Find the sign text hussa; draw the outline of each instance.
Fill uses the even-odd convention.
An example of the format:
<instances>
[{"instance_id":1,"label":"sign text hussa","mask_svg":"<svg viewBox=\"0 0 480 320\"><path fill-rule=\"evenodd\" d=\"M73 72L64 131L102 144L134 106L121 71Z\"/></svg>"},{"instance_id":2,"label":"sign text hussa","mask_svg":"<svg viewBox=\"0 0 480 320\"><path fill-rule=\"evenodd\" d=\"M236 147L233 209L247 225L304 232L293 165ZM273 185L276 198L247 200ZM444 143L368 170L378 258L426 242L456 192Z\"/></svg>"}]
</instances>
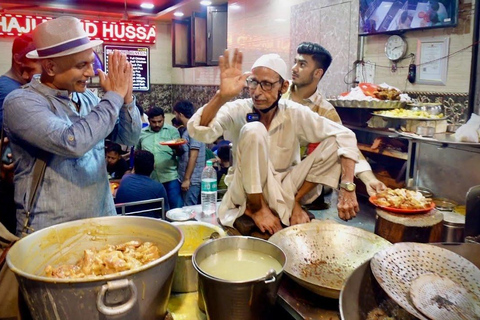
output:
<instances>
[{"instance_id":1,"label":"sign text hussa","mask_svg":"<svg viewBox=\"0 0 480 320\"><path fill-rule=\"evenodd\" d=\"M93 20L86 20L81 20L88 35L92 39L99 39L108 42L135 43L154 44L156 37L156 30L155 25L144 24L131 22L117 22ZM0 37L15 37L23 33L29 33L39 24L44 21L52 19L52 17L45 17L29 15L11 14L0 14Z\"/></svg>"}]
</instances>

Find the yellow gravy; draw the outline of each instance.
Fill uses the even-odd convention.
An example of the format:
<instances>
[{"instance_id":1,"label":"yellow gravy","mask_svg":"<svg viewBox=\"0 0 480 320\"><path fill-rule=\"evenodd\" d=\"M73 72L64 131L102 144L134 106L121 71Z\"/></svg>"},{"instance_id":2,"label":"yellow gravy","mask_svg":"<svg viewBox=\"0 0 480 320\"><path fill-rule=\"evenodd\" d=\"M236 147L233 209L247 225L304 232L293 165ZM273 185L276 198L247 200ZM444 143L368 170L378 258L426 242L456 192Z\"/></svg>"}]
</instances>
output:
<instances>
[{"instance_id":1,"label":"yellow gravy","mask_svg":"<svg viewBox=\"0 0 480 320\"><path fill-rule=\"evenodd\" d=\"M282 269L281 264L274 258L267 254L251 250L241 249L231 249L212 254L202 261L199 264L200 269L209 275L221 279L231 281L249 281L265 277L268 271L273 268L278 274Z\"/></svg>"}]
</instances>

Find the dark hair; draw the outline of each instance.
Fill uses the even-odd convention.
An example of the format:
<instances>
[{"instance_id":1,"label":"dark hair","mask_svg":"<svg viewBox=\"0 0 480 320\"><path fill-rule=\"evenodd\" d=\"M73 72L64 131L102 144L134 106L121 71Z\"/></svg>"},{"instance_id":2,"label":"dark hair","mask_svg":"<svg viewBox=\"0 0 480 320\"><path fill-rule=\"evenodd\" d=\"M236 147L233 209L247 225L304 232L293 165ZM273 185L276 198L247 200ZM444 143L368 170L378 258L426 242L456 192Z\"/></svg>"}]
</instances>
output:
<instances>
[{"instance_id":1,"label":"dark hair","mask_svg":"<svg viewBox=\"0 0 480 320\"><path fill-rule=\"evenodd\" d=\"M174 105L173 110L184 115L187 119L191 118L195 111L193 104L191 102L184 100L178 102Z\"/></svg>"},{"instance_id":2,"label":"dark hair","mask_svg":"<svg viewBox=\"0 0 480 320\"><path fill-rule=\"evenodd\" d=\"M217 155L221 160L225 161L229 161L230 159L230 146L228 145L222 145L218 147L217 151Z\"/></svg>"},{"instance_id":3,"label":"dark hair","mask_svg":"<svg viewBox=\"0 0 480 320\"><path fill-rule=\"evenodd\" d=\"M437 11L439 10L440 6L439 7L439 2L437 1L428 1L430 2L430 6L432 10Z\"/></svg>"},{"instance_id":4,"label":"dark hair","mask_svg":"<svg viewBox=\"0 0 480 320\"><path fill-rule=\"evenodd\" d=\"M27 53L31 51L36 49L32 36L28 33L19 36L14 39L12 47L12 58L16 53L19 57L19 59L23 59L25 58Z\"/></svg>"},{"instance_id":5,"label":"dark hair","mask_svg":"<svg viewBox=\"0 0 480 320\"><path fill-rule=\"evenodd\" d=\"M176 127L182 125L175 117L171 119L171 122L174 127Z\"/></svg>"},{"instance_id":6,"label":"dark hair","mask_svg":"<svg viewBox=\"0 0 480 320\"><path fill-rule=\"evenodd\" d=\"M158 107L151 107L146 113L149 119L159 116L165 117L164 116L164 112L162 108Z\"/></svg>"},{"instance_id":7,"label":"dark hair","mask_svg":"<svg viewBox=\"0 0 480 320\"><path fill-rule=\"evenodd\" d=\"M430 12L429 18L433 25L434 24L440 22L438 15L436 12Z\"/></svg>"},{"instance_id":8,"label":"dark hair","mask_svg":"<svg viewBox=\"0 0 480 320\"><path fill-rule=\"evenodd\" d=\"M152 153L148 151L144 150L135 150L134 155L134 167L135 173L141 175L150 176L150 175L154 169L154 157Z\"/></svg>"},{"instance_id":9,"label":"dark hair","mask_svg":"<svg viewBox=\"0 0 480 320\"><path fill-rule=\"evenodd\" d=\"M107 153L111 152L115 152L119 154L123 153L122 152L122 149L120 145L116 143L113 143L107 147L106 152Z\"/></svg>"},{"instance_id":10,"label":"dark hair","mask_svg":"<svg viewBox=\"0 0 480 320\"><path fill-rule=\"evenodd\" d=\"M308 42L303 42L298 45L297 50L297 54L305 54L312 55L312 59L317 63L318 68L323 69L325 74L329 67L332 61L332 57L328 50L316 43Z\"/></svg>"}]
</instances>

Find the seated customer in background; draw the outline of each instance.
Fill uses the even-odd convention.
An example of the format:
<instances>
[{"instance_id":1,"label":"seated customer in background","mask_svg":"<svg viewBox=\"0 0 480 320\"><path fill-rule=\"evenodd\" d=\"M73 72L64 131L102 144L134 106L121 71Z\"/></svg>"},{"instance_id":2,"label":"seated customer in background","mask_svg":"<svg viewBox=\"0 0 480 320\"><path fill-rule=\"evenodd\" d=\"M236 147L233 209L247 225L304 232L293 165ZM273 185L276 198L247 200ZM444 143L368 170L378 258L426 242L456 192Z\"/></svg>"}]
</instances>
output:
<instances>
[{"instance_id":1,"label":"seated customer in background","mask_svg":"<svg viewBox=\"0 0 480 320\"><path fill-rule=\"evenodd\" d=\"M216 167L217 173L217 182L218 190L227 189L227 186L225 182L225 178L228 173L228 170L231 165L230 160L230 146L228 145L221 145L217 150L217 155L219 159L219 160Z\"/></svg>"},{"instance_id":2,"label":"seated customer in background","mask_svg":"<svg viewBox=\"0 0 480 320\"><path fill-rule=\"evenodd\" d=\"M112 143L111 145L107 147L106 152L107 171L109 175L109 179L121 179L125 173L129 168L129 166L125 159L123 159L122 154L122 149L120 145L116 143Z\"/></svg>"},{"instance_id":3,"label":"seated customer in background","mask_svg":"<svg viewBox=\"0 0 480 320\"><path fill-rule=\"evenodd\" d=\"M162 183L152 180L150 176L154 169L154 157L151 152L144 150L136 150L134 154L134 164L133 173L125 175L122 179L116 194L115 203L117 204L160 198L164 198L164 211L168 211L170 209L166 191ZM130 212L134 211L151 209L159 204L147 204L128 208ZM161 218L161 211L159 210L152 213L139 214L139 215L152 217Z\"/></svg>"}]
</instances>

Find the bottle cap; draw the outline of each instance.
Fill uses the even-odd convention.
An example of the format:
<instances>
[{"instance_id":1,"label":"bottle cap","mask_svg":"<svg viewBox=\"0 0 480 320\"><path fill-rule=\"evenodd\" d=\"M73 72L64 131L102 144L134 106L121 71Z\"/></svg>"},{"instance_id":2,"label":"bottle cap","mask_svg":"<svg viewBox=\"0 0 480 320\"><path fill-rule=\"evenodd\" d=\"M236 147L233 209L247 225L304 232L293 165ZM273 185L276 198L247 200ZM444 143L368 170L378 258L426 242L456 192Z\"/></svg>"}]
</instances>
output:
<instances>
[{"instance_id":1,"label":"bottle cap","mask_svg":"<svg viewBox=\"0 0 480 320\"><path fill-rule=\"evenodd\" d=\"M207 160L206 163L207 166L213 166L213 165L211 160Z\"/></svg>"}]
</instances>

